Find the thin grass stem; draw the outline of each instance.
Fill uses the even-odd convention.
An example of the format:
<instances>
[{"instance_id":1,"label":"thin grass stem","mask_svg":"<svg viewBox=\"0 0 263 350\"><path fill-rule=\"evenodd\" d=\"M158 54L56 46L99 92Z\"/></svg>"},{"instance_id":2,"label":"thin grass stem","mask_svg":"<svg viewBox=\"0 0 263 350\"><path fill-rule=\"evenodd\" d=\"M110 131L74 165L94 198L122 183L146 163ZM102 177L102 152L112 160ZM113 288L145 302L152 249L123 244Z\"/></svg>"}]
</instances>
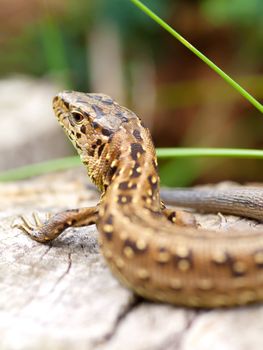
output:
<instances>
[{"instance_id":1,"label":"thin grass stem","mask_svg":"<svg viewBox=\"0 0 263 350\"><path fill-rule=\"evenodd\" d=\"M173 36L197 56L204 62L220 76L230 85L237 91L262 113L263 113L263 105L258 101L250 94L235 81L221 69L202 53L189 42L185 39L176 31L158 16L139 0L129 0L132 2L145 13Z\"/></svg>"},{"instance_id":2,"label":"thin grass stem","mask_svg":"<svg viewBox=\"0 0 263 350\"><path fill-rule=\"evenodd\" d=\"M157 151L157 155L159 159L172 158L182 158L211 157L232 158L255 159L263 159L263 150L243 149L236 149L214 148L159 148ZM5 171L0 173L0 182L4 182L20 180L35 176L57 171L61 171L82 165L78 156L64 158L51 160L46 162L38 163L18 168Z\"/></svg>"}]
</instances>

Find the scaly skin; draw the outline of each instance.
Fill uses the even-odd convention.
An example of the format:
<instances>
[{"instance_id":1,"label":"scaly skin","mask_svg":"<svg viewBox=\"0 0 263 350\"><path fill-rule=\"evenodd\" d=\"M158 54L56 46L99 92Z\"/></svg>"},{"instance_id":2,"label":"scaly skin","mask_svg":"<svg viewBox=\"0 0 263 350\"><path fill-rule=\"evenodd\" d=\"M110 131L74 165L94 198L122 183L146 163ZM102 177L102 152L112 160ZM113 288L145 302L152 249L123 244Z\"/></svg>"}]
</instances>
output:
<instances>
[{"instance_id":1,"label":"scaly skin","mask_svg":"<svg viewBox=\"0 0 263 350\"><path fill-rule=\"evenodd\" d=\"M55 239L67 226L81 226L96 223L100 235L99 239L102 253L115 276L125 285L141 296L154 300L192 307L216 307L240 305L263 300L263 232L240 232L222 233L175 225L166 218L175 221L175 214L164 208L160 198L156 154L149 131L135 114L129 110L120 106L108 96L101 94L89 94L65 91L54 98L53 107L58 120L76 148L92 180L102 192L100 203L97 208L85 208L59 213L42 225L36 215L36 226L32 225L23 217L24 223L21 227L33 239L43 242ZM192 221L187 216L182 221Z\"/></svg>"},{"instance_id":2,"label":"scaly skin","mask_svg":"<svg viewBox=\"0 0 263 350\"><path fill-rule=\"evenodd\" d=\"M206 212L215 213L221 212L221 213L237 215L261 221L263 221L263 188L258 188L239 186L234 186L230 188L192 189L162 189L161 194L162 199L169 204L190 208L192 208Z\"/></svg>"}]
</instances>

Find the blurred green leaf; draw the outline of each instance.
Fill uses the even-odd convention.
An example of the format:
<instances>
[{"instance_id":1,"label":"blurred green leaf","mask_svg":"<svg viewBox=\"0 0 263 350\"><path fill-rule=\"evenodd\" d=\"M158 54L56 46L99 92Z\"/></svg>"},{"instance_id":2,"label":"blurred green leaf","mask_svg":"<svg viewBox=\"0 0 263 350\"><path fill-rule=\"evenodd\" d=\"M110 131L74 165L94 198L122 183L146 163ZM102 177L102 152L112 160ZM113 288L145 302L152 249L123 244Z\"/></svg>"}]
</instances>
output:
<instances>
[{"instance_id":1,"label":"blurred green leaf","mask_svg":"<svg viewBox=\"0 0 263 350\"><path fill-rule=\"evenodd\" d=\"M263 0L230 0L232 1L224 0L206 0L201 2L201 7L209 20L209 18L219 24L231 23L235 22L236 24L253 25L254 31L258 25L261 29L263 26L263 22L262 18L263 14Z\"/></svg>"},{"instance_id":2,"label":"blurred green leaf","mask_svg":"<svg viewBox=\"0 0 263 350\"><path fill-rule=\"evenodd\" d=\"M201 171L203 172L199 166L197 161L192 159L181 158L179 159L175 159L165 162L160 162L159 170L161 181L161 186L168 186L173 187L175 186L180 187L184 187L190 184L199 176Z\"/></svg>"},{"instance_id":3,"label":"blurred green leaf","mask_svg":"<svg viewBox=\"0 0 263 350\"><path fill-rule=\"evenodd\" d=\"M47 63L48 69L50 73L54 74L61 80L62 84L68 88L72 87L70 76L70 68L67 60L67 56L65 52L65 46L63 41L62 34L61 30L57 22L50 16L47 16L42 19L39 26L40 30L40 35L42 39L43 49Z\"/></svg>"}]
</instances>

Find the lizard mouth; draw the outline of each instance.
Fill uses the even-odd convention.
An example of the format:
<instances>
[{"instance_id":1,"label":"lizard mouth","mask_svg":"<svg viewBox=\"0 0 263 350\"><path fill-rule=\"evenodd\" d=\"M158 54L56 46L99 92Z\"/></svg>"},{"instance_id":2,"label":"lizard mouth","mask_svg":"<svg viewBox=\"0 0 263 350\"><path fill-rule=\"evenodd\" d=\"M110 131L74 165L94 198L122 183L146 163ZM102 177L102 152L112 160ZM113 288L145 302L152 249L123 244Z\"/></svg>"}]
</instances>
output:
<instances>
[{"instance_id":1,"label":"lizard mouth","mask_svg":"<svg viewBox=\"0 0 263 350\"><path fill-rule=\"evenodd\" d=\"M54 97L53 102L53 108L55 115L58 120L60 124L65 130L66 132L68 131L69 123L69 111L66 104L64 102L59 95L58 95Z\"/></svg>"}]
</instances>

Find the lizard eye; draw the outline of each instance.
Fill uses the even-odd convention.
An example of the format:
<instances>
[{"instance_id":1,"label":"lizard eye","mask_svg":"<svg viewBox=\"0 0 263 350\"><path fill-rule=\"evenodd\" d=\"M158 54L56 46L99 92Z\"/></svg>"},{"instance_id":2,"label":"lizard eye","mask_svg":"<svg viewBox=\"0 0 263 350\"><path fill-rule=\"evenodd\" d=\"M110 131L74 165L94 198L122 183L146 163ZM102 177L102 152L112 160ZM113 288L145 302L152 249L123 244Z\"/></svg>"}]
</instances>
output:
<instances>
[{"instance_id":1,"label":"lizard eye","mask_svg":"<svg viewBox=\"0 0 263 350\"><path fill-rule=\"evenodd\" d=\"M78 112L73 112L71 113L73 118L76 123L80 123L82 122L84 118L82 114Z\"/></svg>"}]
</instances>

